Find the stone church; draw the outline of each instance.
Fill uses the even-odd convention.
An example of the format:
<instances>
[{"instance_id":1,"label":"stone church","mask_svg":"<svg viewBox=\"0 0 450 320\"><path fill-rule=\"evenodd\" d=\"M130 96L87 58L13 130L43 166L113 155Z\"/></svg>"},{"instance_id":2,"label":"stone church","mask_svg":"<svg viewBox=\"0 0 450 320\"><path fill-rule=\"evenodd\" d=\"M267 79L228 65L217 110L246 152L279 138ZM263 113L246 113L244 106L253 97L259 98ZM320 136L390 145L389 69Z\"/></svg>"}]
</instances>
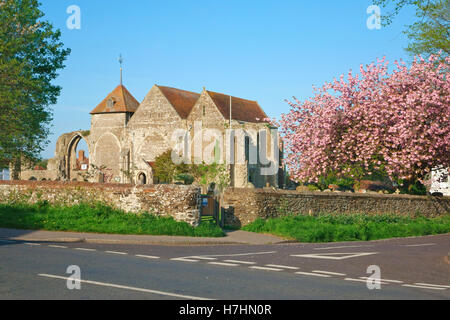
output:
<instances>
[{"instance_id":1,"label":"stone church","mask_svg":"<svg viewBox=\"0 0 450 320\"><path fill-rule=\"evenodd\" d=\"M95 182L149 184L154 183L152 167L156 158L167 150L174 150L178 146L187 150L184 156L193 161L200 151L200 156L208 152L207 147L213 143L213 153L222 150L220 161L226 165L232 187L280 187L283 183L283 171L281 167L282 145L278 138L278 131L267 123L267 116L257 102L210 91L203 89L201 93L197 93L159 85L154 85L140 104L122 83L105 97L91 112L91 125L90 130L67 133L59 137L56 147L55 157L49 160L47 170L32 170L22 171L20 178L26 180L88 181ZM78 159L76 152L78 144L82 139L86 141L89 165L79 166L86 158ZM196 129L214 132L213 141L206 141L212 137L200 134L200 144L191 143L199 138L194 135ZM186 131L186 140L173 142L174 133L178 130ZM225 162L226 150L230 150L227 158L235 160L241 151L243 155L243 161L233 161ZM244 132L244 140L228 134L235 131ZM261 148L266 152L266 163L259 163ZM257 161L250 161L250 149L255 151ZM99 174L94 168L106 168L107 174ZM263 172L268 166L277 167L268 174ZM264 133L266 139L260 139L259 133L255 136L254 132ZM199 144L201 150L194 150Z\"/></svg>"}]
</instances>

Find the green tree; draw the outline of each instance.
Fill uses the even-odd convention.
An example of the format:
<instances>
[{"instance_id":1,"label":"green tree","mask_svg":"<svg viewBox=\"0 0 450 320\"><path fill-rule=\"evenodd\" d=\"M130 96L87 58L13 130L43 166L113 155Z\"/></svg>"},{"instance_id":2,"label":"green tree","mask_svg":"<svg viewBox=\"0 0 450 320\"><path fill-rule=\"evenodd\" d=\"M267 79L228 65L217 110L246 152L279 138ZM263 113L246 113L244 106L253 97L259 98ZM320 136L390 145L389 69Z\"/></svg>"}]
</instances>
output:
<instances>
[{"instance_id":1,"label":"green tree","mask_svg":"<svg viewBox=\"0 0 450 320\"><path fill-rule=\"evenodd\" d=\"M52 83L58 76L58 70L64 68L64 62L70 53L70 49L65 49L60 39L61 34L59 30L53 28L52 24L47 21L43 20L44 14L39 8L40 4L37 0L0 0L0 147L0 166L4 166L14 161L19 163L21 158L36 159L47 143L47 138L52 117L52 112L50 105L55 104L62 88Z\"/></svg>"},{"instance_id":2,"label":"green tree","mask_svg":"<svg viewBox=\"0 0 450 320\"><path fill-rule=\"evenodd\" d=\"M450 54L450 0L373 0L375 5L380 5L384 7L393 4L395 8L387 14L382 16L382 21L384 26L390 25L402 9L407 6L413 6L416 10L417 21L408 27L404 32L408 37L410 41L406 51L413 55L422 55L426 56L443 51L446 55Z\"/></svg>"},{"instance_id":3,"label":"green tree","mask_svg":"<svg viewBox=\"0 0 450 320\"><path fill-rule=\"evenodd\" d=\"M218 190L222 190L231 184L228 170L226 165L215 162L211 164L201 163L203 164L175 164L172 160L172 150L168 150L156 158L153 167L153 177L160 183L172 183L175 181L183 180L185 184L190 184L194 182L199 185L203 186L205 189L214 183Z\"/></svg>"},{"instance_id":4,"label":"green tree","mask_svg":"<svg viewBox=\"0 0 450 320\"><path fill-rule=\"evenodd\" d=\"M158 156L155 161L153 168L153 177L157 179L161 183L173 183L177 179L179 175L186 174L188 173L188 165L182 163L178 165L172 161L172 150L167 150L167 151Z\"/></svg>"},{"instance_id":5,"label":"green tree","mask_svg":"<svg viewBox=\"0 0 450 320\"><path fill-rule=\"evenodd\" d=\"M189 166L189 174L193 176L195 181L200 185L207 188L213 183L220 192L230 185L230 178L229 173L225 164L220 164L216 162L211 163L213 164L206 164L204 163L196 165L194 164Z\"/></svg>"}]
</instances>

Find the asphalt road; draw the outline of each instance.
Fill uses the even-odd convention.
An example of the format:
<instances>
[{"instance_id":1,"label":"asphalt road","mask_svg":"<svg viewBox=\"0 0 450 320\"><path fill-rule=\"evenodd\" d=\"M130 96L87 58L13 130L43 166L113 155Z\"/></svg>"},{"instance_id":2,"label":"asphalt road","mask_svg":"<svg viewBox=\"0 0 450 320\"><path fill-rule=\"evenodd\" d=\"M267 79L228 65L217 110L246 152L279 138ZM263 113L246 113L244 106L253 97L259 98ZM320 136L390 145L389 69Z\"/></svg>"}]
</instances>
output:
<instances>
[{"instance_id":1,"label":"asphalt road","mask_svg":"<svg viewBox=\"0 0 450 320\"><path fill-rule=\"evenodd\" d=\"M450 299L450 235L434 236L380 241L322 244L286 244L270 245L170 246L73 243L47 243L0 240L0 299L218 299L223 300L372 299ZM81 289L68 290L66 279L72 275L65 271L71 265L79 266L81 273ZM366 278L373 274L367 272L367 268L373 265L378 266L381 273L381 289L368 290Z\"/></svg>"}]
</instances>

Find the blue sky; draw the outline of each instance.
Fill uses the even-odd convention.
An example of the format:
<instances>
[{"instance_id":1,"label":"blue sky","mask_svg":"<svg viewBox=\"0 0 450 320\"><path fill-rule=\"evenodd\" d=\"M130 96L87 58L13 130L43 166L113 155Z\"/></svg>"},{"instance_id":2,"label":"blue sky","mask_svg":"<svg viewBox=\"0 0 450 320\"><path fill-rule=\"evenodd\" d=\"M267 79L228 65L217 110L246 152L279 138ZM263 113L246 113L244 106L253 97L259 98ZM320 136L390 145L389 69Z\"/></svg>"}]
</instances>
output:
<instances>
[{"instance_id":1,"label":"blue sky","mask_svg":"<svg viewBox=\"0 0 450 320\"><path fill-rule=\"evenodd\" d=\"M51 141L41 156L45 158L53 157L56 140L61 133L90 128L90 111L111 91L119 84L119 70L118 57L121 53L124 58L124 84L140 102L155 83L197 92L203 88L257 101L271 118L289 111L289 106L283 101L294 96L302 100L312 96L312 85L319 86L350 69L358 70L360 64L367 64L385 55L390 61L409 58L403 49L408 41L401 31L414 20L414 12L408 8L396 18L393 25L379 30L369 30L365 24L369 16L366 11L372 0L311 1L295 0L284 1L224 0L159 1L149 0L120 1L116 0L41 0L45 18L61 30L63 43L73 50L56 83L63 88L57 104L53 106L54 114ZM65 24L70 15L66 11L70 5L77 5L81 10L81 30L69 30Z\"/></svg>"}]
</instances>

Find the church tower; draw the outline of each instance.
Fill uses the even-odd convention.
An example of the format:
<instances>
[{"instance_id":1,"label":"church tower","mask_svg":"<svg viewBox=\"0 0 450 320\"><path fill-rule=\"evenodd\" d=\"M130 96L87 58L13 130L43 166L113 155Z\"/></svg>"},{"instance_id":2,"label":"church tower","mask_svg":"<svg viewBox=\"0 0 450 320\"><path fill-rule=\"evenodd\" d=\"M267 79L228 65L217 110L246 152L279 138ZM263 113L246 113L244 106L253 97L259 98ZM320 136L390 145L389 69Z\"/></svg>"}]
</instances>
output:
<instances>
[{"instance_id":1,"label":"church tower","mask_svg":"<svg viewBox=\"0 0 450 320\"><path fill-rule=\"evenodd\" d=\"M122 66L121 69L121 83L101 101L99 105L90 112L91 116L91 127L89 139L93 142L94 148L94 153L91 157L91 163L97 167L106 166L106 182L117 183L124 182L124 172L129 168L129 153L128 149L124 147L125 144L123 140L128 122L138 108L140 104L127 89L122 83Z\"/></svg>"}]
</instances>

